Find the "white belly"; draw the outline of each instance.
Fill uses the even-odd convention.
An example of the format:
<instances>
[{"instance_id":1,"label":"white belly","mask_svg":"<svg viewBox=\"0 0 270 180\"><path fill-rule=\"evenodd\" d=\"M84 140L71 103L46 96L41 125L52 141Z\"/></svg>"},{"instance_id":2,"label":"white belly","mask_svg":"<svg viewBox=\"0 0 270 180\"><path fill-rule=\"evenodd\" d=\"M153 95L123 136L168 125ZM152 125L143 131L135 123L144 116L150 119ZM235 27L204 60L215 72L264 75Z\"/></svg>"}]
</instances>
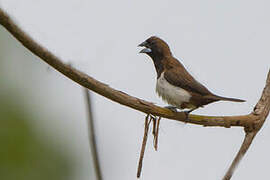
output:
<instances>
[{"instance_id":1,"label":"white belly","mask_svg":"<svg viewBox=\"0 0 270 180\"><path fill-rule=\"evenodd\" d=\"M179 108L181 108L181 104L184 102L189 102L189 101L191 97L190 93L183 89L182 88L171 85L164 77L164 71L158 79L156 85L156 91L159 96L165 101L169 104L175 106Z\"/></svg>"}]
</instances>

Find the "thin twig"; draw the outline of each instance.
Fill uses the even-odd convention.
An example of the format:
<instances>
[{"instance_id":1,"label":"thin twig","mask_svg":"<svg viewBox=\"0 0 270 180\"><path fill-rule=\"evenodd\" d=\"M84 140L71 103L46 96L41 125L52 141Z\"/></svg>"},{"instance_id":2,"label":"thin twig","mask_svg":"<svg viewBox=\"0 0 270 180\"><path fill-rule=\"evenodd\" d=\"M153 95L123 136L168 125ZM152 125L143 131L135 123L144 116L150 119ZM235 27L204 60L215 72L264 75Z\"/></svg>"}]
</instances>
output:
<instances>
[{"instance_id":1,"label":"thin twig","mask_svg":"<svg viewBox=\"0 0 270 180\"><path fill-rule=\"evenodd\" d=\"M95 130L93 115L91 103L90 93L88 89L84 88L84 92L86 101L88 118L88 129L89 141L90 149L92 154L94 167L97 180L103 180L100 166L99 156L98 155L96 139Z\"/></svg>"},{"instance_id":2,"label":"thin twig","mask_svg":"<svg viewBox=\"0 0 270 180\"><path fill-rule=\"evenodd\" d=\"M152 131L152 135L155 136L156 132L156 123L157 123L156 119L153 119L153 126Z\"/></svg>"},{"instance_id":3,"label":"thin twig","mask_svg":"<svg viewBox=\"0 0 270 180\"><path fill-rule=\"evenodd\" d=\"M148 132L151 121L151 119L149 119L149 114L148 114L145 119L145 123L144 134L142 143L140 155L138 167L137 172L137 178L139 178L141 174L142 167L144 155L147 141L148 136Z\"/></svg>"},{"instance_id":4,"label":"thin twig","mask_svg":"<svg viewBox=\"0 0 270 180\"><path fill-rule=\"evenodd\" d=\"M156 126L157 120L156 116L150 115L150 118L153 125L152 128L153 142L153 147L155 147L155 143L156 133Z\"/></svg>"},{"instance_id":5,"label":"thin twig","mask_svg":"<svg viewBox=\"0 0 270 180\"><path fill-rule=\"evenodd\" d=\"M155 145L156 133L156 129L157 121L155 117L152 121L153 121L152 125L153 124L152 130L153 140L153 146L155 149Z\"/></svg>"},{"instance_id":6,"label":"thin twig","mask_svg":"<svg viewBox=\"0 0 270 180\"><path fill-rule=\"evenodd\" d=\"M159 129L161 117L159 117L157 121L156 130L155 131L156 133L154 137L154 148L157 152L158 146L158 141Z\"/></svg>"}]
</instances>

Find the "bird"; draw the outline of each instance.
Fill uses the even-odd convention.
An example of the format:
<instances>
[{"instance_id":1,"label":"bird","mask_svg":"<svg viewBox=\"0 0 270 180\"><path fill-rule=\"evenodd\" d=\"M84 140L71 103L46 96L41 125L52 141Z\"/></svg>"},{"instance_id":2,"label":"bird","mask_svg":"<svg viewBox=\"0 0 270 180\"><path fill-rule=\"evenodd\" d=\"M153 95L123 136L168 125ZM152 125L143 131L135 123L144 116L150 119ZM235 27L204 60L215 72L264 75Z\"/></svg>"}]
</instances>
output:
<instances>
[{"instance_id":1,"label":"bird","mask_svg":"<svg viewBox=\"0 0 270 180\"><path fill-rule=\"evenodd\" d=\"M148 55L152 60L154 64L157 75L156 87L156 91L159 96L171 106L165 106L173 111L185 109L190 109L184 112L188 113L188 114L197 109L211 103L219 101L246 102L244 100L235 98L231 98L219 96L214 94L203 85L194 78L177 59L173 56L168 44L163 40L156 36L152 36L137 46L144 48L138 53L143 53Z\"/></svg>"}]
</instances>

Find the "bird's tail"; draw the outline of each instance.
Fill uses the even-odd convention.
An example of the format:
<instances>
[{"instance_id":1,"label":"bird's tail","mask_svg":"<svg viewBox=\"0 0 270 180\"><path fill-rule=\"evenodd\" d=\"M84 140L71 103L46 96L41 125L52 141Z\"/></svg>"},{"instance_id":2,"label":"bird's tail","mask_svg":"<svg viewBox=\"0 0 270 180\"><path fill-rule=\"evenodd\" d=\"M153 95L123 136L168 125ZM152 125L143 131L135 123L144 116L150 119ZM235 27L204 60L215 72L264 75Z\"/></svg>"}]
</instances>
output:
<instances>
[{"instance_id":1,"label":"bird's tail","mask_svg":"<svg viewBox=\"0 0 270 180\"><path fill-rule=\"evenodd\" d=\"M245 100L234 98L229 98L215 95L211 95L206 97L215 101L219 101L220 100L225 101L240 102L245 102Z\"/></svg>"}]
</instances>

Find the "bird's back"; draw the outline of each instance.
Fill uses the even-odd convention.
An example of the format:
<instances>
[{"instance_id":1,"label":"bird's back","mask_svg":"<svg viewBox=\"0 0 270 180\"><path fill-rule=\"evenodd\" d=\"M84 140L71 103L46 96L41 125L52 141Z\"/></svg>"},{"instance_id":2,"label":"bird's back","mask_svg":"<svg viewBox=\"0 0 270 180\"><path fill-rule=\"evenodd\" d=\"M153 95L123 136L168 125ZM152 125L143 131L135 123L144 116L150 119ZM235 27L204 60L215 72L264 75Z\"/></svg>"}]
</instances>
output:
<instances>
[{"instance_id":1,"label":"bird's back","mask_svg":"<svg viewBox=\"0 0 270 180\"><path fill-rule=\"evenodd\" d=\"M188 91L196 93L203 96L206 95L211 95L212 93L203 85L194 78L185 68L176 58L172 57L170 57L168 61L163 61L166 62L165 68L168 70L166 70L164 75L166 80L170 83L174 85L182 88Z\"/></svg>"}]
</instances>

